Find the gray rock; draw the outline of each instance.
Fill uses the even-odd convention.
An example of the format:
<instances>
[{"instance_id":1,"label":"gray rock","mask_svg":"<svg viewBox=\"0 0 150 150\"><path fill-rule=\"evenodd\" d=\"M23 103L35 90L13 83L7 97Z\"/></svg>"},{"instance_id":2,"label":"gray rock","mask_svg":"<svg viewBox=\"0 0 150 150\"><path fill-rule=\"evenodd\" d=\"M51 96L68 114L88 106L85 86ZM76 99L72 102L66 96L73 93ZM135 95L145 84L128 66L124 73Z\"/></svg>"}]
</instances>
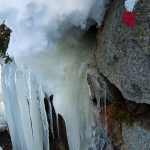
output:
<instances>
[{"instance_id":1,"label":"gray rock","mask_svg":"<svg viewBox=\"0 0 150 150\"><path fill-rule=\"evenodd\" d=\"M146 103L150 104L150 4L149 0L143 0L139 2L136 6L135 11L137 16L136 20L136 24L133 30L123 25L121 19L125 10L124 5L124 1L113 1L108 15L103 28L98 37L98 41L96 53L96 57L98 66L100 73L104 75L108 80L118 88L126 99L134 101L138 103Z\"/></svg>"},{"instance_id":2,"label":"gray rock","mask_svg":"<svg viewBox=\"0 0 150 150\"><path fill-rule=\"evenodd\" d=\"M150 150L150 132L146 130L145 129L140 127L137 123L133 123L135 124L132 126L125 126L127 125L123 124L122 132L122 135L124 143L123 149L126 150Z\"/></svg>"},{"instance_id":3,"label":"gray rock","mask_svg":"<svg viewBox=\"0 0 150 150\"><path fill-rule=\"evenodd\" d=\"M147 114L143 115L142 119L141 117L140 120L140 126L142 127L150 132L150 112ZM149 132L149 134L150 134L150 133Z\"/></svg>"},{"instance_id":4,"label":"gray rock","mask_svg":"<svg viewBox=\"0 0 150 150\"><path fill-rule=\"evenodd\" d=\"M144 104L140 104L139 103L138 108L136 112L137 115L142 115L146 114L150 112L150 105Z\"/></svg>"}]
</instances>

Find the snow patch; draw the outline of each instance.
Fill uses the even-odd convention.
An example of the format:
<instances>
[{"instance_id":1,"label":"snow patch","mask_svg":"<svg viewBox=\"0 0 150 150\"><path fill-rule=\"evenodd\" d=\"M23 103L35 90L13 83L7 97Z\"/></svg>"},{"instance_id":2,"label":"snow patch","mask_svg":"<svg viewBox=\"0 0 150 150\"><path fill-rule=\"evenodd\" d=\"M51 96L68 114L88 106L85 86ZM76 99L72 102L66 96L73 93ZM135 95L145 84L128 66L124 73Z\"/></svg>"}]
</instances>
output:
<instances>
[{"instance_id":1,"label":"snow patch","mask_svg":"<svg viewBox=\"0 0 150 150\"><path fill-rule=\"evenodd\" d=\"M127 11L132 12L134 8L134 7L139 0L126 0L125 2L125 6L127 10Z\"/></svg>"},{"instance_id":2,"label":"snow patch","mask_svg":"<svg viewBox=\"0 0 150 150\"><path fill-rule=\"evenodd\" d=\"M20 0L22 1L14 0L0 0L0 21L5 20L7 25L13 30L10 43L8 52L10 55L15 57L20 56L36 54L42 51L52 51L57 48L57 47L67 34L73 34L74 39L79 37L80 33L73 32L72 28L76 27L83 30L89 27L93 22L97 22L100 26L106 7L107 2L110 0L58 0L60 1L55 0L51 0L47 1L43 0Z\"/></svg>"}]
</instances>

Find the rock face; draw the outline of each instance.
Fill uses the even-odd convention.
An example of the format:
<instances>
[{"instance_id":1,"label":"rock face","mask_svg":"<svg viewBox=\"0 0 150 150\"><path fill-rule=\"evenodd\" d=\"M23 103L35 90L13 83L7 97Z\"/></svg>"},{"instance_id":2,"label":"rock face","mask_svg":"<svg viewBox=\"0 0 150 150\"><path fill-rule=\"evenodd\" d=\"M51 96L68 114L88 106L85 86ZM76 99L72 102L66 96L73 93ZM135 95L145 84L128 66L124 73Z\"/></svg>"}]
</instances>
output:
<instances>
[{"instance_id":1,"label":"rock face","mask_svg":"<svg viewBox=\"0 0 150 150\"><path fill-rule=\"evenodd\" d=\"M116 141L123 150L149 150L150 148L149 139L150 141L150 77L150 4L149 0L140 0L137 4L134 10L136 14L136 24L133 29L126 27L122 22L122 17L125 10L124 5L125 0L122 1L118 0L112 0L110 8L105 18L104 23L99 32L98 37L97 50L96 48L95 54L98 68L101 75L118 89L122 94L126 109L129 113L133 115L134 121L133 125L129 126L122 122L120 129L122 137L117 139L122 139L123 143ZM119 132L115 132L111 131L112 137L114 141L115 137ZM107 128L110 126L107 122ZM121 102L120 98L116 99Z\"/></svg>"},{"instance_id":2,"label":"rock face","mask_svg":"<svg viewBox=\"0 0 150 150\"><path fill-rule=\"evenodd\" d=\"M129 126L123 125L122 131L122 135L124 140L124 143L127 143L124 145L124 149L127 150L149 150L150 148L150 142L147 141L150 141L149 131L145 130L145 129L140 127L136 122L133 126Z\"/></svg>"},{"instance_id":3,"label":"rock face","mask_svg":"<svg viewBox=\"0 0 150 150\"><path fill-rule=\"evenodd\" d=\"M98 40L97 49L95 53L99 70L101 74L105 76L108 80L118 88L126 99L134 101L138 103L146 103L150 104L150 4L149 0L140 0L136 6L134 10L136 14L136 24L133 30L123 25L121 20L123 15L124 9L124 1L118 1L113 1L106 20L105 20L103 28L98 36Z\"/></svg>"}]
</instances>

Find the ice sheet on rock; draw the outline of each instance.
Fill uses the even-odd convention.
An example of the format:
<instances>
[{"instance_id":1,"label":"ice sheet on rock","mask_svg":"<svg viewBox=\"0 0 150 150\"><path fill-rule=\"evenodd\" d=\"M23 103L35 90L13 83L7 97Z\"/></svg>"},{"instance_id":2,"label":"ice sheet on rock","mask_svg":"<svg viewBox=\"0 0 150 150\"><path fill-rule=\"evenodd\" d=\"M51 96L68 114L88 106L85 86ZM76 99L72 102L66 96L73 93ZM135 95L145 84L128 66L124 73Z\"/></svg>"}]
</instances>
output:
<instances>
[{"instance_id":1,"label":"ice sheet on rock","mask_svg":"<svg viewBox=\"0 0 150 150\"><path fill-rule=\"evenodd\" d=\"M97 106L93 105L91 109L91 114L92 118L91 116L90 132L90 138L89 143L88 150L112 150L114 149L112 145L111 141L108 136L107 126L106 122L104 125L104 121L102 124L102 120L99 118L101 117L100 114L100 110ZM106 99L104 99L105 103L104 101L104 109L106 106Z\"/></svg>"},{"instance_id":2,"label":"ice sheet on rock","mask_svg":"<svg viewBox=\"0 0 150 150\"><path fill-rule=\"evenodd\" d=\"M97 108L103 107L105 105L106 101L106 85L105 81L101 80L101 79L98 73L94 72L95 73L90 74L90 72L88 72L89 76L88 75L89 80L90 84L89 82L90 85L89 86L93 89L92 93L93 91L97 102Z\"/></svg>"},{"instance_id":3,"label":"ice sheet on rock","mask_svg":"<svg viewBox=\"0 0 150 150\"><path fill-rule=\"evenodd\" d=\"M48 1L42 0L37 1L33 0L24 0L20 1L16 0L13 1L9 0L0 0L0 22L5 20L8 25L13 31L11 42L9 46L9 53L15 57L19 56L26 55L36 54L42 51L46 51L50 50L53 51L64 38L67 34L71 35L72 33L73 38L78 37L78 33L80 36L80 33L73 32L73 28L80 28L83 30L85 29L95 22L100 25L106 8L105 6L109 0L81 0L83 1L77 0L63 0L59 1L51 0Z\"/></svg>"}]
</instances>

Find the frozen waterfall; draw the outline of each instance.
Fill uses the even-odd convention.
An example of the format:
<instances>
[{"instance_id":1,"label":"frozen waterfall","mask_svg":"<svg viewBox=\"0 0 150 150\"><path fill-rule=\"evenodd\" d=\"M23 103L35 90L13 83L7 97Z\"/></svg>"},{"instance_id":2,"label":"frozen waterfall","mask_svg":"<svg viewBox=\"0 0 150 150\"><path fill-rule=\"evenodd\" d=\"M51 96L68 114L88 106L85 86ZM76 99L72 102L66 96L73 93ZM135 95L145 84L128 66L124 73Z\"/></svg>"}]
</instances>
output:
<instances>
[{"instance_id":1,"label":"frozen waterfall","mask_svg":"<svg viewBox=\"0 0 150 150\"><path fill-rule=\"evenodd\" d=\"M49 150L48 132L48 126L44 104L44 99L45 93L52 94L54 95L54 105L57 113L61 114L64 118L66 123L67 129L68 138L70 150L87 150L88 144L90 123L89 108L89 98L87 82L86 77L86 72L87 64L91 56L92 44L88 45L87 43L82 41L82 43L76 43L69 45L69 43L61 45L58 50L50 53L40 54L35 57L26 57L18 59L17 61L4 66L2 74L2 85L4 97L5 101L6 113L10 130L13 146L14 150Z\"/></svg>"},{"instance_id":2,"label":"frozen waterfall","mask_svg":"<svg viewBox=\"0 0 150 150\"><path fill-rule=\"evenodd\" d=\"M95 36L93 40L89 35L85 35L91 26L96 24L99 26L103 18L108 0L63 0L59 1L49 0L24 0L20 1L16 0L0 0L0 21L5 20L7 25L13 30L8 50L9 55L14 61L9 64L4 65L2 69L2 86L5 109L14 150L48 150L51 148L50 135L54 136L54 120L57 125L57 118L50 120L52 114L45 111L52 111L53 105L54 105L56 113L63 117L62 122L63 126L63 118L65 121L68 140L70 150L96 150L105 145L105 133L98 133L101 131L94 122L91 116L90 109L90 102L89 91L87 81L87 64L89 64L93 57L92 51L95 47ZM54 95L53 104L48 101L49 108L45 107L44 99L47 96L49 100L51 95ZM96 148L94 143L98 142L101 146ZM97 135L102 135L102 138L97 139ZM95 148L91 148L89 145L94 145ZM59 139L61 133L59 128ZM49 125L53 123L53 127ZM90 139L92 135L93 139Z\"/></svg>"}]
</instances>

